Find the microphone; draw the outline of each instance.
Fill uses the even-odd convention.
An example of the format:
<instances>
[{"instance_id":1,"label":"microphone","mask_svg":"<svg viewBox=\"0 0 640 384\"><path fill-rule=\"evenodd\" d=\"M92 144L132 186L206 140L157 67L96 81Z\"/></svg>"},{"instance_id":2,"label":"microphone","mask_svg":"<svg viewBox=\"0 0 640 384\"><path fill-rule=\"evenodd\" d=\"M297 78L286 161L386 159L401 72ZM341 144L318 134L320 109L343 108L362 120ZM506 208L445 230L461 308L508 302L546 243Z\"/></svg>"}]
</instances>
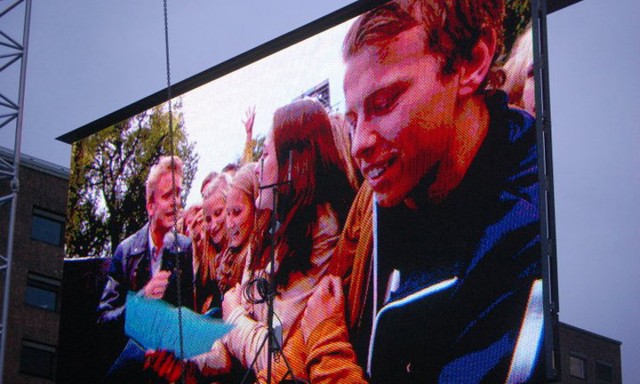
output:
<instances>
[{"instance_id":1,"label":"microphone","mask_svg":"<svg viewBox=\"0 0 640 384\"><path fill-rule=\"evenodd\" d=\"M172 271L177 267L178 261L187 256L187 251L189 245L185 238L182 238L174 233L174 230L170 230L165 235L163 239L163 252L162 257L161 270Z\"/></svg>"},{"instance_id":2,"label":"microphone","mask_svg":"<svg viewBox=\"0 0 640 384\"><path fill-rule=\"evenodd\" d=\"M287 183L291 183L292 179L292 150L289 150L288 157L288 162L289 160L288 167L287 179L286 181Z\"/></svg>"},{"instance_id":3,"label":"microphone","mask_svg":"<svg viewBox=\"0 0 640 384\"><path fill-rule=\"evenodd\" d=\"M277 180L273 183L265 185L262 184L262 179L264 172L264 160L261 161L261 168L260 177L258 185L259 190L267 189L277 187L288 184L292 183L292 172L293 154L292 150L289 150L289 162L287 172L287 180L283 181Z\"/></svg>"},{"instance_id":4,"label":"microphone","mask_svg":"<svg viewBox=\"0 0 640 384\"><path fill-rule=\"evenodd\" d=\"M260 173L259 186L262 186L262 182L264 173L264 158L261 158L260 161Z\"/></svg>"},{"instance_id":5,"label":"microphone","mask_svg":"<svg viewBox=\"0 0 640 384\"><path fill-rule=\"evenodd\" d=\"M191 255L189 254L191 242L188 237L178 235L173 229L166 233L163 239L163 249L161 266L161 270L172 272L169 278L169 284L163 298L167 302L173 305L178 306L185 305L192 308L194 304L193 289L193 277L190 260ZM178 298L178 292L182 293ZM180 288L177 287L180 283Z\"/></svg>"}]
</instances>

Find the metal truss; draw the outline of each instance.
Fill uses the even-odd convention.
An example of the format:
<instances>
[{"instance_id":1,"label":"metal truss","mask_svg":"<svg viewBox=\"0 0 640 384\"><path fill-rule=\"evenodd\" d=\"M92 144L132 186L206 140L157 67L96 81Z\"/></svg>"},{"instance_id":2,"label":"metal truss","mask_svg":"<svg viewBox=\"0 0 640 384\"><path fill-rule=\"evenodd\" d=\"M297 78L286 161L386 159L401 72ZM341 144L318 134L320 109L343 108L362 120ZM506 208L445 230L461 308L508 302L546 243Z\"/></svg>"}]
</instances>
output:
<instances>
[{"instance_id":1,"label":"metal truss","mask_svg":"<svg viewBox=\"0 0 640 384\"><path fill-rule=\"evenodd\" d=\"M0 384L4 382L4 369L10 296L11 278L15 224L19 186L19 175L25 84L31 8L31 0L18 0L12 3L4 2L0 5L0 75L7 74L10 69L20 65L17 100L12 100L6 93L7 89L0 89L0 129L7 129L11 126L15 126L15 138L13 148L9 148L13 153L13 163L0 158L0 185L4 186L7 182L9 186L9 194L0 196L0 208L5 205L10 205L7 235L6 253L0 253L0 278L3 282L1 322L0 327ZM10 32L5 30L8 23L2 21L15 16L20 16L21 11L24 16L24 22L21 36L11 36L15 31Z\"/></svg>"}]
</instances>

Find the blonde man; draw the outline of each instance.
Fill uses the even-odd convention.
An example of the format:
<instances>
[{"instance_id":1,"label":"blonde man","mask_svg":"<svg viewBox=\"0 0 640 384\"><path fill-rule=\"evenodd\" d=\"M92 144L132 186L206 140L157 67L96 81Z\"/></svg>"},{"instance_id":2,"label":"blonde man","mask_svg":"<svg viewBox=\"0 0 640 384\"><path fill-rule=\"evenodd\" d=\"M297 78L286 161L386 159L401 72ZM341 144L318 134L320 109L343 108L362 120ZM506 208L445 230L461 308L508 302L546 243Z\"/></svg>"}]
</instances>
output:
<instances>
[{"instance_id":1,"label":"blonde man","mask_svg":"<svg viewBox=\"0 0 640 384\"><path fill-rule=\"evenodd\" d=\"M111 328L116 332L123 333L126 296L128 291L138 292L149 299L162 299L175 305L179 303L192 309L194 304L193 293L193 275L191 241L186 237L178 234L174 241L168 239L174 227L180 207L180 197L183 175L183 161L177 157L162 156L150 170L146 183L146 208L149 220L142 228L119 244L112 259L105 287L98 308L98 323ZM144 351L129 341L121 354L108 372L104 383L142 382L142 367L144 359ZM178 300L178 288L173 270L177 267L181 269L181 300ZM176 253L168 250L177 247L180 251L180 266L177 265ZM172 242L165 245L165 240Z\"/></svg>"}]
</instances>

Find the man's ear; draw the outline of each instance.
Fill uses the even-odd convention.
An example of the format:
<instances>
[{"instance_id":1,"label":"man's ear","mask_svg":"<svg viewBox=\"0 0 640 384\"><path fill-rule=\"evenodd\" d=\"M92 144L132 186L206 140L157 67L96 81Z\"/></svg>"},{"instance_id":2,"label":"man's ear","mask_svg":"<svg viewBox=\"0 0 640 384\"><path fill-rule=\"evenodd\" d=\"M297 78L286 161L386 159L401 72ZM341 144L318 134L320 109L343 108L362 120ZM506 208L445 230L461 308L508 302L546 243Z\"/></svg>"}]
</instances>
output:
<instances>
[{"instance_id":1,"label":"man's ear","mask_svg":"<svg viewBox=\"0 0 640 384\"><path fill-rule=\"evenodd\" d=\"M469 96L475 93L483 82L490 70L495 52L496 48L496 31L493 30L481 36L472 51L470 60L462 60L459 65L459 87L458 94L461 96Z\"/></svg>"},{"instance_id":2,"label":"man's ear","mask_svg":"<svg viewBox=\"0 0 640 384\"><path fill-rule=\"evenodd\" d=\"M149 198L146 202L146 208L147 214L150 219L153 214L154 208L153 202L153 198Z\"/></svg>"}]
</instances>

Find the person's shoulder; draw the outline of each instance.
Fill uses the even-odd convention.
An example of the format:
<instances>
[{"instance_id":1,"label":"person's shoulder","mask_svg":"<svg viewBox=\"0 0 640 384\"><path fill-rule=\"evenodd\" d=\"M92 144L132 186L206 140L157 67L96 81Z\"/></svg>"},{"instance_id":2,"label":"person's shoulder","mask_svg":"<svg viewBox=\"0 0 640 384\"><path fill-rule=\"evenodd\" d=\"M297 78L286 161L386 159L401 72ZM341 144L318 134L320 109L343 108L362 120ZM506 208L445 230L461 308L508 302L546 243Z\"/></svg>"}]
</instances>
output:
<instances>
[{"instance_id":1,"label":"person's shoulder","mask_svg":"<svg viewBox=\"0 0 640 384\"><path fill-rule=\"evenodd\" d=\"M509 108L509 113L507 121L507 126L509 130L509 140L514 143L527 140L535 139L536 132L535 129L535 118L531 116L528 112L518 108Z\"/></svg>"},{"instance_id":2,"label":"person's shoulder","mask_svg":"<svg viewBox=\"0 0 640 384\"><path fill-rule=\"evenodd\" d=\"M125 239L118 245L118 249L122 254L124 256L143 253L147 247L148 241L148 222L139 230ZM120 253L117 250L116 253Z\"/></svg>"},{"instance_id":3,"label":"person's shoulder","mask_svg":"<svg viewBox=\"0 0 640 384\"><path fill-rule=\"evenodd\" d=\"M508 97L503 91L494 91L488 98L489 105L494 111L494 115L498 111L504 126L507 130L508 140L513 143L522 142L520 141L535 139L535 134L536 120L530 113L513 105L508 104Z\"/></svg>"},{"instance_id":4,"label":"person's shoulder","mask_svg":"<svg viewBox=\"0 0 640 384\"><path fill-rule=\"evenodd\" d=\"M490 112L491 116L492 125L499 125L501 129L506 129L506 133L509 141L513 143L518 142L532 135L535 136L535 131L536 121L534 117L526 111L508 103L508 97L503 91L499 90L490 91L486 96L486 102Z\"/></svg>"},{"instance_id":5,"label":"person's shoulder","mask_svg":"<svg viewBox=\"0 0 640 384\"><path fill-rule=\"evenodd\" d=\"M178 237L178 242L179 246L184 248L191 247L192 245L192 243L191 238L182 234L178 233L177 235Z\"/></svg>"}]
</instances>

